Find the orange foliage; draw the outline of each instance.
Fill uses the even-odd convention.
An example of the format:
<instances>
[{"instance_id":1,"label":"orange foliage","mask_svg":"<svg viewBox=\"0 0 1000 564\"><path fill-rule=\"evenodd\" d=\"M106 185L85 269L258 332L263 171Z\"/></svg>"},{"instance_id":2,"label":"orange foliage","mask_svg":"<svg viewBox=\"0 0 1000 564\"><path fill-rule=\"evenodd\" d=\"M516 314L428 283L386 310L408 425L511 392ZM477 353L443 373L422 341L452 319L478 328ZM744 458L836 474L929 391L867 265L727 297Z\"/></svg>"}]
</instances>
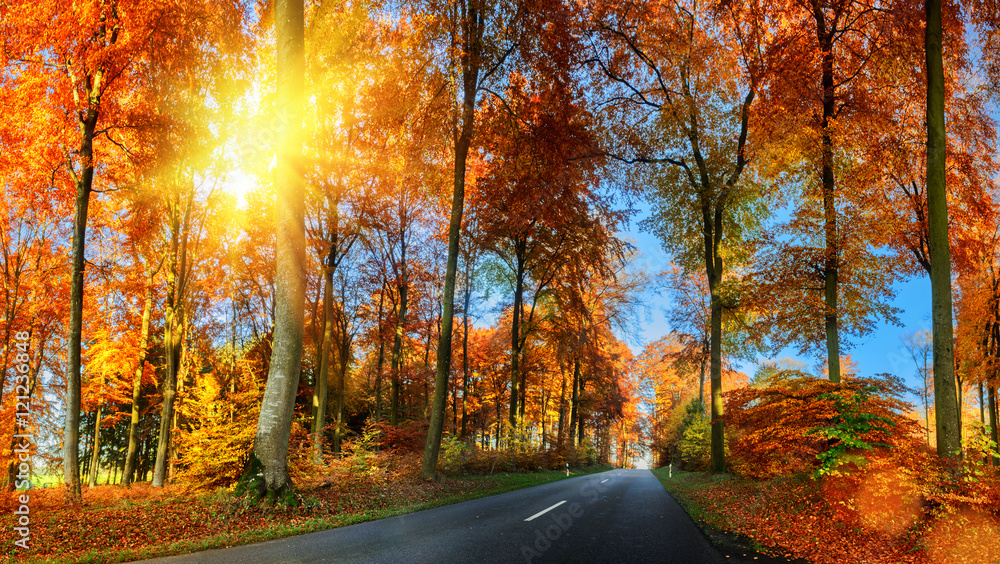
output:
<instances>
[{"instance_id":1,"label":"orange foliage","mask_svg":"<svg viewBox=\"0 0 1000 564\"><path fill-rule=\"evenodd\" d=\"M731 437L733 471L746 476L762 478L812 471L820 466L819 455L836 446L840 440L810 431L831 425L842 414L831 394L835 393L850 401L866 386L874 386L877 392L862 399L857 411L885 419L886 425L873 425L858 432L857 439L872 445L900 446L912 440L919 429L917 422L905 416L913 409L901 399L906 389L897 378L886 376L878 379L850 378L839 384L812 377L794 377L765 388L747 387L726 392L726 421Z\"/></svg>"}]
</instances>

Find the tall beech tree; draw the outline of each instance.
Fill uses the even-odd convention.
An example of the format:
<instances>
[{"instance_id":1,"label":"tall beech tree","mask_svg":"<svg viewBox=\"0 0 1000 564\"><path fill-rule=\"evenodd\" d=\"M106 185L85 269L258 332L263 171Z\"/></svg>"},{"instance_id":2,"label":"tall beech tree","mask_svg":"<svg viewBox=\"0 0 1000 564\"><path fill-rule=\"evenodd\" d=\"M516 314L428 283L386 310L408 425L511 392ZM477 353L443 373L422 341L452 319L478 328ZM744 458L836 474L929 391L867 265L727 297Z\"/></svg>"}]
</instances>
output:
<instances>
[{"instance_id":1,"label":"tall beech tree","mask_svg":"<svg viewBox=\"0 0 1000 564\"><path fill-rule=\"evenodd\" d=\"M128 443L122 481L123 485L129 485L133 480L136 467L139 444L139 427L141 412L142 392L142 385L148 351L149 337L153 299L154 278L162 266L162 261L155 265L147 264L144 270L144 288L143 305L141 317L141 333L139 345L139 353L133 378L132 400L128 436Z\"/></svg>"},{"instance_id":2,"label":"tall beech tree","mask_svg":"<svg viewBox=\"0 0 1000 564\"><path fill-rule=\"evenodd\" d=\"M928 253L931 265L933 350L937 452L942 458L961 458L961 422L955 380L950 248L949 243L948 208L946 189L946 139L944 105L944 73L942 53L942 0L925 0L926 20L925 41L927 84L926 122L927 126L927 148L926 167L928 218Z\"/></svg>"},{"instance_id":3,"label":"tall beech tree","mask_svg":"<svg viewBox=\"0 0 1000 564\"><path fill-rule=\"evenodd\" d=\"M305 188L302 129L305 65L303 0L276 0L274 10L277 50L277 109L281 124L277 133L278 153L274 179L277 197L276 216L276 305L273 349L252 452L238 489L253 499L288 500L292 485L287 468L287 456L295 396L298 388L303 348L305 283L306 273L304 201Z\"/></svg>"},{"instance_id":4,"label":"tall beech tree","mask_svg":"<svg viewBox=\"0 0 1000 564\"><path fill-rule=\"evenodd\" d=\"M600 46L592 61L604 79L615 111L636 115L629 122L633 127L609 148L620 163L645 165L641 171L652 186L653 218L646 223L687 269L703 268L708 281L711 315L709 344L712 429L711 469L725 471L722 387L722 337L724 308L733 306L725 285L725 259L735 254L725 244L727 237L738 239L755 226L759 194L755 184L741 179L750 158L751 112L770 54L765 39L768 24L759 5L729 3L727 9L716 12L698 4L630 3L599 8L593 16L592 31Z\"/></svg>"},{"instance_id":5,"label":"tall beech tree","mask_svg":"<svg viewBox=\"0 0 1000 564\"><path fill-rule=\"evenodd\" d=\"M530 91L523 77L514 76L503 101L494 100L484 108L481 151L484 165L479 177L472 211L476 215L482 243L506 265L514 289L511 331L511 402L509 414L510 433L517 435L525 404L524 393L525 375L520 365L522 352L529 334L533 331L537 303L566 264L573 262L601 263L609 240L608 233L621 218L612 212L597 187L596 141L589 127L592 120L579 99L574 99L571 85L556 83L540 91Z\"/></svg>"},{"instance_id":6,"label":"tall beech tree","mask_svg":"<svg viewBox=\"0 0 1000 564\"><path fill-rule=\"evenodd\" d=\"M428 436L424 451L421 474L426 479L435 479L444 419L451 363L455 284L457 271L460 236L464 206L467 163L475 129L477 100L480 92L490 87L494 81L507 75L503 71L515 50L519 48L518 35L522 33L525 6L521 0L500 1L488 0L461 0L450 3L433 2L432 10L439 13L446 25L441 38L446 58L442 63L454 89L452 99L460 101L455 108L452 130L454 156L451 207L448 231L448 250L442 299L442 325L438 341L434 392Z\"/></svg>"},{"instance_id":7,"label":"tall beech tree","mask_svg":"<svg viewBox=\"0 0 1000 564\"><path fill-rule=\"evenodd\" d=\"M842 296L845 281L857 285L865 276L863 263L870 259L880 269L879 259L866 250L874 245L862 231L870 221L856 202L868 182L856 169L859 164L851 157L866 149L865 131L884 125L878 93L896 79L883 63L907 39L896 24L910 12L900 3L860 0L794 0L774 6L773 10L782 16L788 38L786 62L778 70L782 78L768 94L766 106L780 109L770 128L777 136L794 138L785 149L789 153L799 152L791 144L806 145L803 156L811 167L795 219L789 226L800 231L817 233L798 258L802 269L815 270L817 263L821 269L814 276L822 284L822 298L809 308L822 318L822 338L825 342L829 380L839 383L843 326L851 323L852 332L858 332L858 323L856 298ZM874 306L884 314L888 310Z\"/></svg>"},{"instance_id":8,"label":"tall beech tree","mask_svg":"<svg viewBox=\"0 0 1000 564\"><path fill-rule=\"evenodd\" d=\"M184 36L175 26L177 6L153 5L123 11L116 0L85 3L62 1L39 4L19 0L0 7L6 66L13 74L20 105L29 101L48 117L39 119L33 146L23 148L45 159L51 184L72 194L74 209L71 260L72 268L69 307L66 402L63 442L64 480L70 497L80 497L78 456L81 394L81 344L83 337L84 275L88 212L98 173L110 185L127 160L144 158L136 143L136 133L150 121L146 105L136 103L137 96L147 92L142 76L150 45L166 37L179 37L178 47L185 45Z\"/></svg>"}]
</instances>

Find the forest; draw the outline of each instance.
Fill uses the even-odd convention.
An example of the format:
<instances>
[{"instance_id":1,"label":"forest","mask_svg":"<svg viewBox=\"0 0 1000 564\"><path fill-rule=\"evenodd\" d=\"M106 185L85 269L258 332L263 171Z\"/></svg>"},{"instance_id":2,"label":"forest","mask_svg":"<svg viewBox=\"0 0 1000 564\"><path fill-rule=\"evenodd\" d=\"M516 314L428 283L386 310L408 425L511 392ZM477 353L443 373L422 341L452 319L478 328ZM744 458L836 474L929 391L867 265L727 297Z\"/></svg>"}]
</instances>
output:
<instances>
[{"instance_id":1,"label":"forest","mask_svg":"<svg viewBox=\"0 0 1000 564\"><path fill-rule=\"evenodd\" d=\"M0 219L0 455L5 555L30 555L14 511L33 498L31 541L40 557L81 549L63 521L37 521L115 500L181 500L220 490L242 520L312 516L310 492L370 487L457 488L459 477L614 465L687 471L669 491L779 554L816 561L995 562L1000 558L1000 491L997 390L1000 379L1000 212L997 145L1000 92L1000 5L993 0L150 0L0 1L0 166L4 179ZM916 374L876 374L849 354L881 324L898 325ZM904 333L895 291L903 281L929 278L931 318L927 329ZM653 260L631 234L654 236L666 261ZM766 495L775 501L756 514L738 501ZM643 341L651 317L664 317L665 334ZM666 297L668 312L649 307L653 296Z\"/></svg>"}]
</instances>

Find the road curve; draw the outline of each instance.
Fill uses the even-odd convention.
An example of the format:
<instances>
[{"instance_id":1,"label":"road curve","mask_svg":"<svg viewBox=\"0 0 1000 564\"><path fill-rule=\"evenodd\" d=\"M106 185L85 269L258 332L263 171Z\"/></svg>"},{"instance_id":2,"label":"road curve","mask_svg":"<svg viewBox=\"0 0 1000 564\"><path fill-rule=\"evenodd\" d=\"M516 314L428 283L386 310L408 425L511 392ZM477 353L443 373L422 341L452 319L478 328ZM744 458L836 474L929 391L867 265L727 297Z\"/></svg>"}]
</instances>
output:
<instances>
[{"instance_id":1,"label":"road curve","mask_svg":"<svg viewBox=\"0 0 1000 564\"><path fill-rule=\"evenodd\" d=\"M615 563L711 564L734 561L722 557L706 540L680 506L667 493L651 471L618 469L405 515L255 544L141 561L146 564L198 564L445 563Z\"/></svg>"}]
</instances>

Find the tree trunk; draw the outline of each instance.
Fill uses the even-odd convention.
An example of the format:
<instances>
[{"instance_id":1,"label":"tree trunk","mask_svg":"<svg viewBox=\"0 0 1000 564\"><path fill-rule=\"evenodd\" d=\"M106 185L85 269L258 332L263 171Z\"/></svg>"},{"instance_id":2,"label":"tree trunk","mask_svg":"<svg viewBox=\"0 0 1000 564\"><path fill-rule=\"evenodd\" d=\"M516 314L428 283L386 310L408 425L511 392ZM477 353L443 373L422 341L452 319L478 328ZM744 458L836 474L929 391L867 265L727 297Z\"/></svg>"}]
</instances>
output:
<instances>
[{"instance_id":1,"label":"tree trunk","mask_svg":"<svg viewBox=\"0 0 1000 564\"><path fill-rule=\"evenodd\" d=\"M706 364L711 351L709 342L705 342L703 340L702 355L700 364L699 387L700 417L703 419L705 415L706 405L704 401L704 397L706 374Z\"/></svg>"},{"instance_id":2,"label":"tree trunk","mask_svg":"<svg viewBox=\"0 0 1000 564\"><path fill-rule=\"evenodd\" d=\"M313 419L311 432L313 436L313 455L315 464L321 464L322 460L323 428L324 430L328 392L328 381L333 333L332 269L326 265L323 270L324 285L323 298L323 312L324 320L323 327L322 350L320 356L320 370L314 384L313 399Z\"/></svg>"},{"instance_id":3,"label":"tree trunk","mask_svg":"<svg viewBox=\"0 0 1000 564\"><path fill-rule=\"evenodd\" d=\"M81 472L79 477L81 484L83 480L83 475L89 474L89 470L92 456L91 457L93 442L92 432L93 428L91 424L89 424L90 418L89 413L84 413L81 422L87 429L86 433L91 433L83 437L84 445L83 462L80 469Z\"/></svg>"},{"instance_id":4,"label":"tree trunk","mask_svg":"<svg viewBox=\"0 0 1000 564\"><path fill-rule=\"evenodd\" d=\"M541 401L541 411L540 415L541 423L541 433L540 440L542 448L546 449L546 433L547 429L546 422L549 397L546 393L544 386L541 391L542 396Z\"/></svg>"},{"instance_id":5,"label":"tree trunk","mask_svg":"<svg viewBox=\"0 0 1000 564\"><path fill-rule=\"evenodd\" d=\"M266 385L255 435L253 451L237 489L239 494L246 492L252 499L259 499L291 501L291 482L287 469L287 451L296 394L300 376L304 328L305 272L304 181L302 130L302 113L304 94L304 0L276 0L275 5L275 22L277 42L277 97L282 125L278 135L278 153L275 182L280 187L277 192L276 283L276 305L274 342Z\"/></svg>"},{"instance_id":6,"label":"tree trunk","mask_svg":"<svg viewBox=\"0 0 1000 564\"><path fill-rule=\"evenodd\" d=\"M390 425L397 425L399 421L399 396L401 383L400 378L401 348L407 310L407 298L406 265L405 260L406 249L404 243L402 250L401 280L398 286L399 299L397 320L394 333L394 340L391 359L391 371L392 375L391 390Z\"/></svg>"},{"instance_id":7,"label":"tree trunk","mask_svg":"<svg viewBox=\"0 0 1000 564\"><path fill-rule=\"evenodd\" d=\"M170 203L170 225L171 237L167 278L167 294L164 321L164 345L166 361L163 388L163 396L157 450L152 482L152 487L162 487L165 483L176 392L177 375L179 370L183 308L180 297L183 285L184 259L179 259L180 235L179 198L174 198Z\"/></svg>"},{"instance_id":8,"label":"tree trunk","mask_svg":"<svg viewBox=\"0 0 1000 564\"><path fill-rule=\"evenodd\" d=\"M520 403L519 387L522 380L520 372L520 327L525 273L524 258L526 242L519 238L515 244L516 275L515 280L514 302L512 311L511 334L511 392L509 414L509 423L512 441L518 430L518 410Z\"/></svg>"},{"instance_id":9,"label":"tree trunk","mask_svg":"<svg viewBox=\"0 0 1000 564\"><path fill-rule=\"evenodd\" d=\"M946 141L944 107L944 78L942 48L941 0L925 0L926 25L925 30L925 43L927 82L927 105L926 112L927 134L927 192L929 239L929 251L931 266L933 348L933 369L935 392L937 451L939 456L955 460L961 457L960 430L960 416L955 382L952 313L951 273L946 185Z\"/></svg>"},{"instance_id":10,"label":"tree trunk","mask_svg":"<svg viewBox=\"0 0 1000 564\"><path fill-rule=\"evenodd\" d=\"M713 288L711 299L711 347L710 374L711 396L711 470L715 472L724 472L726 468L723 413L721 365L722 304L717 288Z\"/></svg>"},{"instance_id":11,"label":"tree trunk","mask_svg":"<svg viewBox=\"0 0 1000 564\"><path fill-rule=\"evenodd\" d=\"M98 114L96 107L92 104L88 110L85 118L81 120L82 134L80 157L83 164L82 174L76 178L76 193L74 225L72 243L72 265L68 346L68 356L65 421L64 425L63 450L64 482L70 499L80 500L81 494L78 454L81 399L81 355L83 306L86 233L90 194L92 190L94 170L93 157L93 141Z\"/></svg>"},{"instance_id":12,"label":"tree trunk","mask_svg":"<svg viewBox=\"0 0 1000 564\"><path fill-rule=\"evenodd\" d=\"M526 372L523 367L519 365L519 374L520 378L519 391L518 422L519 427L524 427L527 394L526 385ZM524 338L522 336L521 346L519 346L518 356L520 357L524 342ZM523 311L521 316L523 319ZM524 440L527 440L526 435Z\"/></svg>"},{"instance_id":13,"label":"tree trunk","mask_svg":"<svg viewBox=\"0 0 1000 564\"><path fill-rule=\"evenodd\" d=\"M561 361L560 363L561 385L557 434L557 449L561 450L564 444L565 430L566 404L566 378L565 369Z\"/></svg>"},{"instance_id":14,"label":"tree trunk","mask_svg":"<svg viewBox=\"0 0 1000 564\"><path fill-rule=\"evenodd\" d=\"M578 394L581 371L581 362L580 353L578 352L574 361L574 367L572 381L572 393L570 411L569 436L569 446L577 446L577 433L578 407L579 394Z\"/></svg>"},{"instance_id":15,"label":"tree trunk","mask_svg":"<svg viewBox=\"0 0 1000 564\"><path fill-rule=\"evenodd\" d=\"M384 361L384 353L385 345L382 332L382 321L384 301L384 285L380 290L379 298L378 319L377 317L379 346L376 371L375 388L375 394L376 398L375 405L375 415L373 419L376 422L381 421L382 415L382 385Z\"/></svg>"},{"instance_id":16,"label":"tree trunk","mask_svg":"<svg viewBox=\"0 0 1000 564\"><path fill-rule=\"evenodd\" d=\"M464 201L466 164L474 131L475 107L478 88L480 53L484 25L478 4L470 1L466 7L466 20L462 31L466 52L462 56L463 100L461 111L461 128L455 144L455 161L452 204L449 228L449 243L442 308L442 323L438 345L434 395L427 441L424 451L421 474L424 479L436 479L436 470L442 432L446 397L451 366L452 330L454 315L454 295Z\"/></svg>"},{"instance_id":17,"label":"tree trunk","mask_svg":"<svg viewBox=\"0 0 1000 564\"><path fill-rule=\"evenodd\" d=\"M422 377L424 391L423 395L424 401L424 412L425 418L428 414L429 405L430 399L430 386L429 355L432 337L433 336L430 323L428 323L427 330L427 337L425 345L424 374Z\"/></svg>"},{"instance_id":18,"label":"tree trunk","mask_svg":"<svg viewBox=\"0 0 1000 564\"><path fill-rule=\"evenodd\" d=\"M840 382L841 377L839 347L838 312L839 254L834 168L834 153L832 135L830 130L835 113L835 87L834 82L833 29L828 29L822 7L816 7L814 14L817 24L817 34L822 53L821 72L822 106L823 112L821 126L821 166L824 221L825 251L823 272L825 309L824 316L828 358L828 377L831 382Z\"/></svg>"},{"instance_id":19,"label":"tree trunk","mask_svg":"<svg viewBox=\"0 0 1000 564\"><path fill-rule=\"evenodd\" d=\"M89 468L89 474L88 487L92 488L96 486L98 472L100 460L100 426L102 415L102 406L98 404L95 417L91 454L91 460Z\"/></svg>"},{"instance_id":20,"label":"tree trunk","mask_svg":"<svg viewBox=\"0 0 1000 564\"><path fill-rule=\"evenodd\" d=\"M1000 434L998 434L997 394L995 385L988 384L987 388L989 417L990 425L990 437L994 445L1000 445ZM1000 457L994 455L992 462L993 467L1000 466Z\"/></svg>"},{"instance_id":21,"label":"tree trunk","mask_svg":"<svg viewBox=\"0 0 1000 564\"><path fill-rule=\"evenodd\" d=\"M469 311L471 296L471 282L468 276L468 268L466 274L466 278L467 284L465 290L463 317L463 373L462 396L462 415L460 437L464 441L467 436L467 403L469 380L470 377L468 355Z\"/></svg>"},{"instance_id":22,"label":"tree trunk","mask_svg":"<svg viewBox=\"0 0 1000 564\"><path fill-rule=\"evenodd\" d=\"M129 440L122 482L125 486L132 484L136 465L136 459L138 451L138 436L140 417L140 410L142 379L147 352L149 331L153 298L152 289L154 273L150 271L147 275L142 320L141 333L139 345L139 356L133 382L131 417L129 428Z\"/></svg>"},{"instance_id":23,"label":"tree trunk","mask_svg":"<svg viewBox=\"0 0 1000 564\"><path fill-rule=\"evenodd\" d=\"M338 321L341 337L339 354L340 364L338 373L337 390L336 424L334 434L334 442L333 447L335 453L340 453L344 429L345 383L346 375L350 360L351 338L349 331L349 320L342 306L338 314Z\"/></svg>"},{"instance_id":24,"label":"tree trunk","mask_svg":"<svg viewBox=\"0 0 1000 564\"><path fill-rule=\"evenodd\" d=\"M577 440L579 445L583 445L585 440L585 418L581 405L577 410ZM584 392L585 383L582 371L578 382L580 398L581 400Z\"/></svg>"}]
</instances>

